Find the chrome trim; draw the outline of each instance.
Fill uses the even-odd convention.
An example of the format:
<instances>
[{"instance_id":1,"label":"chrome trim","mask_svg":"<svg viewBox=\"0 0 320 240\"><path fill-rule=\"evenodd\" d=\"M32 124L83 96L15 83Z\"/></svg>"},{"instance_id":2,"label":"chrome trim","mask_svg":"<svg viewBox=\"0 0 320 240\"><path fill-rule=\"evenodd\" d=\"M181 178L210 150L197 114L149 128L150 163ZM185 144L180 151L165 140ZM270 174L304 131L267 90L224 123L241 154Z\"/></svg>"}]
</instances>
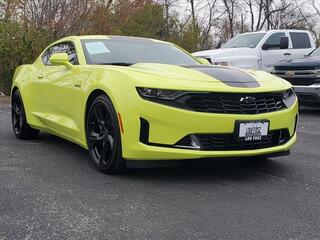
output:
<instances>
[{"instance_id":1,"label":"chrome trim","mask_svg":"<svg viewBox=\"0 0 320 240\"><path fill-rule=\"evenodd\" d=\"M288 78L320 78L320 72L317 70L275 70L271 73L273 74L279 76L277 77ZM289 72L293 74L288 74Z\"/></svg>"},{"instance_id":2,"label":"chrome trim","mask_svg":"<svg viewBox=\"0 0 320 240\"><path fill-rule=\"evenodd\" d=\"M191 142L191 146L189 145L190 146L178 145L174 145L174 147L181 148L189 149L193 149L200 150L201 148L201 144L197 137L195 135L191 134L190 136L189 134Z\"/></svg>"},{"instance_id":3,"label":"chrome trim","mask_svg":"<svg viewBox=\"0 0 320 240\"><path fill-rule=\"evenodd\" d=\"M317 84L307 85L308 86L300 85L293 85L293 88L307 88L316 89L320 89L320 83L315 83Z\"/></svg>"}]
</instances>

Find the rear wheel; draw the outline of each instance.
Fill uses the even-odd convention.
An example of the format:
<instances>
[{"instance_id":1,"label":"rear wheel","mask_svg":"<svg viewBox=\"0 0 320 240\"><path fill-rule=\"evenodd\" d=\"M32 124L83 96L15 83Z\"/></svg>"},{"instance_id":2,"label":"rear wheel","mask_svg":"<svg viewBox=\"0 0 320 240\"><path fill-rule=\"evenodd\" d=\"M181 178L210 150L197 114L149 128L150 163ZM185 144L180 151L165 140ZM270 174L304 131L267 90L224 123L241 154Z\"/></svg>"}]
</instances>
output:
<instances>
[{"instance_id":1,"label":"rear wheel","mask_svg":"<svg viewBox=\"0 0 320 240\"><path fill-rule=\"evenodd\" d=\"M120 129L119 126L117 116L111 101L106 95L98 95L93 102L90 107L88 112L86 126L86 131L88 148L90 156L98 170L105 173L112 174L118 173L122 172L125 168L125 163L122 158L121 141Z\"/></svg>"},{"instance_id":2,"label":"rear wheel","mask_svg":"<svg viewBox=\"0 0 320 240\"><path fill-rule=\"evenodd\" d=\"M12 100L12 124L15 136L19 139L30 139L35 138L39 135L39 130L38 130L31 128L27 122L25 111L22 99L20 92L17 90L13 93Z\"/></svg>"}]
</instances>

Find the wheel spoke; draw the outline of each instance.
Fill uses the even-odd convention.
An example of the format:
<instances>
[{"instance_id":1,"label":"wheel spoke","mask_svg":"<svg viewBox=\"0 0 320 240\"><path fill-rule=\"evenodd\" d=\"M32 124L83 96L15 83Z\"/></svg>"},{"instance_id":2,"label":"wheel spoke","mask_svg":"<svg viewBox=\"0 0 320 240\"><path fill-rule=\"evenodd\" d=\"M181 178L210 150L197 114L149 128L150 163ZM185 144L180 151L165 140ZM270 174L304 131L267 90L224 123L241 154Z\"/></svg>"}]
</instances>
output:
<instances>
[{"instance_id":1,"label":"wheel spoke","mask_svg":"<svg viewBox=\"0 0 320 240\"><path fill-rule=\"evenodd\" d=\"M19 124L20 119L17 118L14 122L14 128L19 129L20 129L20 122Z\"/></svg>"},{"instance_id":2,"label":"wheel spoke","mask_svg":"<svg viewBox=\"0 0 320 240\"><path fill-rule=\"evenodd\" d=\"M100 130L103 130L105 124L104 121L104 117L101 110L98 106L95 106L94 108L94 112L96 120L96 124L97 123Z\"/></svg>"},{"instance_id":3,"label":"wheel spoke","mask_svg":"<svg viewBox=\"0 0 320 240\"><path fill-rule=\"evenodd\" d=\"M107 136L110 148L111 152L113 150L114 142L113 136L109 134Z\"/></svg>"},{"instance_id":4,"label":"wheel spoke","mask_svg":"<svg viewBox=\"0 0 320 240\"><path fill-rule=\"evenodd\" d=\"M110 152L110 146L108 140L108 139L106 136L103 142L102 151L100 158L100 164L104 164L109 152Z\"/></svg>"},{"instance_id":5,"label":"wheel spoke","mask_svg":"<svg viewBox=\"0 0 320 240\"><path fill-rule=\"evenodd\" d=\"M20 114L20 109L17 103L13 104L13 108L12 106L14 112L18 115Z\"/></svg>"},{"instance_id":6,"label":"wheel spoke","mask_svg":"<svg viewBox=\"0 0 320 240\"><path fill-rule=\"evenodd\" d=\"M89 134L89 139L93 141L102 141L104 140L104 136L99 133L92 131L90 135Z\"/></svg>"}]
</instances>

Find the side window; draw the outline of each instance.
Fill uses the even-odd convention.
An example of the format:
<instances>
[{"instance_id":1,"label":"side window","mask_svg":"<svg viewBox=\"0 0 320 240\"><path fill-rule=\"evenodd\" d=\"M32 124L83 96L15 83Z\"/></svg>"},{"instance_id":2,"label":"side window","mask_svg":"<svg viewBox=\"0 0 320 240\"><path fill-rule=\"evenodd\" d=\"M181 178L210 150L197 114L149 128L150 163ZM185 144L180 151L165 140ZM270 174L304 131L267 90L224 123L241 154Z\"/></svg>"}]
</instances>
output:
<instances>
[{"instance_id":1,"label":"side window","mask_svg":"<svg viewBox=\"0 0 320 240\"><path fill-rule=\"evenodd\" d=\"M51 47L43 54L42 58L43 64L47 65L51 65L50 62L50 57L55 53L67 53L69 57L69 61L74 65L78 65L78 61L76 51L74 45L70 42L66 42L64 43L60 43Z\"/></svg>"},{"instance_id":2,"label":"side window","mask_svg":"<svg viewBox=\"0 0 320 240\"><path fill-rule=\"evenodd\" d=\"M285 36L285 33L284 32L280 32L278 33L274 33L266 40L265 44L269 44L270 46L269 50L275 50L280 49L280 42L281 38Z\"/></svg>"},{"instance_id":3,"label":"side window","mask_svg":"<svg viewBox=\"0 0 320 240\"><path fill-rule=\"evenodd\" d=\"M307 33L299 32L290 32L291 42L292 40L293 49L298 49L311 48L311 44L309 36Z\"/></svg>"},{"instance_id":4,"label":"side window","mask_svg":"<svg viewBox=\"0 0 320 240\"><path fill-rule=\"evenodd\" d=\"M50 64L49 60L51 56L53 53L53 48L55 47L50 47L50 48L46 50L44 54L42 56L42 61L44 65L50 65Z\"/></svg>"}]
</instances>

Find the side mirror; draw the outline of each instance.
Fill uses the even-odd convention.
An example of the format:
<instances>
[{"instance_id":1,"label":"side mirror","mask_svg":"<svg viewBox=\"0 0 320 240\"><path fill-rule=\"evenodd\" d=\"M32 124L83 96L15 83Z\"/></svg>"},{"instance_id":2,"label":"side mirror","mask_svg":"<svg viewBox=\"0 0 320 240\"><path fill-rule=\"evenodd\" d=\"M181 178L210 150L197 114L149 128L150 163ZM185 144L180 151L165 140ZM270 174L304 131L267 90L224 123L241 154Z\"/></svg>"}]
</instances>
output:
<instances>
[{"instance_id":1,"label":"side mirror","mask_svg":"<svg viewBox=\"0 0 320 240\"><path fill-rule=\"evenodd\" d=\"M49 60L51 64L56 65L62 65L66 67L68 69L72 69L73 67L73 65L69 62L69 58L67 53L56 53L52 54L52 55Z\"/></svg>"},{"instance_id":2,"label":"side mirror","mask_svg":"<svg viewBox=\"0 0 320 240\"><path fill-rule=\"evenodd\" d=\"M210 65L210 62L205 58L199 57L195 58L202 64L206 65Z\"/></svg>"},{"instance_id":3,"label":"side mirror","mask_svg":"<svg viewBox=\"0 0 320 240\"><path fill-rule=\"evenodd\" d=\"M268 50L270 48L270 44L265 43L265 44L262 45L262 50Z\"/></svg>"},{"instance_id":4,"label":"side mirror","mask_svg":"<svg viewBox=\"0 0 320 240\"><path fill-rule=\"evenodd\" d=\"M289 38L287 37L281 37L280 42L280 49L288 49L289 45Z\"/></svg>"}]
</instances>

